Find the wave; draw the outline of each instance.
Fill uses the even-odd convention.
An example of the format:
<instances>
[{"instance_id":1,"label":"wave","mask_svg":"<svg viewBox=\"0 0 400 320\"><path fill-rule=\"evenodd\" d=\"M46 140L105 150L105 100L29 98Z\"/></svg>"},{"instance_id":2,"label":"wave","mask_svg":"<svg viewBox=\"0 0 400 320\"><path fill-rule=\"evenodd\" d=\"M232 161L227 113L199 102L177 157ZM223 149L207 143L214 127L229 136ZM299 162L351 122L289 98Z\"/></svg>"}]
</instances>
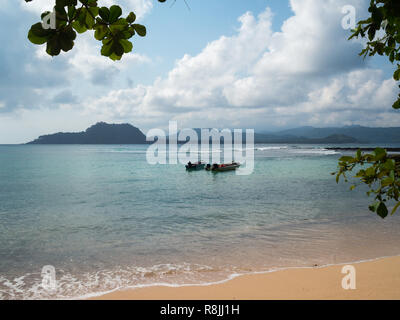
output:
<instances>
[{"instance_id":1,"label":"wave","mask_svg":"<svg viewBox=\"0 0 400 320\"><path fill-rule=\"evenodd\" d=\"M277 150L285 150L289 148L288 146L278 146L274 147L256 147L255 150L260 151Z\"/></svg>"},{"instance_id":2,"label":"wave","mask_svg":"<svg viewBox=\"0 0 400 320\"><path fill-rule=\"evenodd\" d=\"M43 289L39 278L40 274L29 273L23 276L10 280L0 276L0 300L14 300L79 299L86 299L96 297L119 290L143 288L157 286L175 287L196 286L204 286L215 285L225 283L240 276L271 273L279 271L297 269L317 269L333 266L338 266L348 264L356 264L377 261L377 260L399 256L399 253L394 255L382 256L364 259L362 258L350 261L343 261L336 263L322 263L317 266L313 265L303 266L270 267L262 270L234 270L234 268L227 270L216 277L219 271L209 266L184 263L180 265L166 264L155 265L149 268L139 267L114 271L101 271L83 274L80 279L71 274L67 273L63 274L57 281L57 288L55 292L51 293ZM202 279L197 275L203 273L213 273L212 277ZM36 276L36 281L30 285L24 281L33 276ZM176 278L166 278L171 275L176 275Z\"/></svg>"},{"instance_id":3,"label":"wave","mask_svg":"<svg viewBox=\"0 0 400 320\"><path fill-rule=\"evenodd\" d=\"M291 147L287 146L267 146L265 147L250 147L240 148L236 147L232 148L226 148L227 151L235 151L239 152L254 151L264 152L267 151L288 151L289 153L315 155L331 155L340 154L340 152L323 148L307 148L295 146ZM225 148L212 149L208 150L201 150L193 151L195 150L185 152L177 148L176 154L186 154L190 153L201 154L206 154L221 153L225 152ZM147 149L143 150L97 150L94 152L105 153L133 154L147 154ZM170 154L168 149L165 151L158 151L158 154Z\"/></svg>"},{"instance_id":4,"label":"wave","mask_svg":"<svg viewBox=\"0 0 400 320\"><path fill-rule=\"evenodd\" d=\"M206 275L210 272L217 273L219 270L206 265L183 263L181 264L160 264L149 267L140 267L140 266L120 268L84 273L77 275L58 269L56 271L56 280L57 285L55 290L51 292L45 289L42 285L42 278L40 273L30 273L11 279L5 277L0 275L0 300L26 300L49 299L70 299L90 295L113 291L121 288L150 285L162 281L172 284L176 284L205 279L209 279Z\"/></svg>"},{"instance_id":5,"label":"wave","mask_svg":"<svg viewBox=\"0 0 400 320\"><path fill-rule=\"evenodd\" d=\"M102 153L115 153L132 154L145 154L146 152L146 150L111 150L103 151L99 150L101 151L97 151L95 152Z\"/></svg>"},{"instance_id":6,"label":"wave","mask_svg":"<svg viewBox=\"0 0 400 320\"><path fill-rule=\"evenodd\" d=\"M291 151L292 153L301 154L307 154L324 155L333 155L340 154L340 152L335 151L322 148L320 149L292 149Z\"/></svg>"}]
</instances>

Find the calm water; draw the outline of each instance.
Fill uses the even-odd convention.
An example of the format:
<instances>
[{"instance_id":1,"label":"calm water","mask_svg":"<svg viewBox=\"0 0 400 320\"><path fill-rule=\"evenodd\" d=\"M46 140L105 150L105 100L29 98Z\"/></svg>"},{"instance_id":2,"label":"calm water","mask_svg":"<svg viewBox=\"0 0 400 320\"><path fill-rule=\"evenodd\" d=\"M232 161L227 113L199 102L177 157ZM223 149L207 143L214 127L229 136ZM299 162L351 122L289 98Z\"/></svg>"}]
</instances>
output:
<instances>
[{"instance_id":1,"label":"calm water","mask_svg":"<svg viewBox=\"0 0 400 320\"><path fill-rule=\"evenodd\" d=\"M252 175L240 176L233 173L186 172L182 165L148 165L145 156L146 146L0 146L0 299L30 298L79 297L120 288L165 283L175 284L212 282L225 279L233 274L268 270L279 267L304 266L345 262L400 254L400 219L396 217L382 220L367 210L370 200L365 195L365 187L349 192L349 185L336 183L330 172L335 171L339 154L319 146L299 145L276 146L260 145L255 150L255 169ZM41 287L41 270L47 264L56 268L57 291L50 293Z\"/></svg>"}]
</instances>

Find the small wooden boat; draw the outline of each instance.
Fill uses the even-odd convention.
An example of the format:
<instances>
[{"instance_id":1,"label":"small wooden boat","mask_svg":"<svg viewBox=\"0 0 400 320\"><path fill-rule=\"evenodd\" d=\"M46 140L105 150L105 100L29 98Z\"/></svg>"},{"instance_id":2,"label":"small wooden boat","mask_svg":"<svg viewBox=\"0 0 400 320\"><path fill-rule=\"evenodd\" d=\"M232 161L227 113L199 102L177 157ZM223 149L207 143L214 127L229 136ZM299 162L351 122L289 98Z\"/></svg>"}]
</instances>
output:
<instances>
[{"instance_id":1,"label":"small wooden boat","mask_svg":"<svg viewBox=\"0 0 400 320\"><path fill-rule=\"evenodd\" d=\"M185 166L187 171L203 170L205 167L205 163L204 163L200 161L199 162L193 163L190 162Z\"/></svg>"},{"instance_id":2,"label":"small wooden boat","mask_svg":"<svg viewBox=\"0 0 400 320\"><path fill-rule=\"evenodd\" d=\"M230 171L235 170L240 167L240 163L234 162L227 164L216 164L210 165L212 164L207 164L206 169L208 171L221 172L226 171Z\"/></svg>"}]
</instances>

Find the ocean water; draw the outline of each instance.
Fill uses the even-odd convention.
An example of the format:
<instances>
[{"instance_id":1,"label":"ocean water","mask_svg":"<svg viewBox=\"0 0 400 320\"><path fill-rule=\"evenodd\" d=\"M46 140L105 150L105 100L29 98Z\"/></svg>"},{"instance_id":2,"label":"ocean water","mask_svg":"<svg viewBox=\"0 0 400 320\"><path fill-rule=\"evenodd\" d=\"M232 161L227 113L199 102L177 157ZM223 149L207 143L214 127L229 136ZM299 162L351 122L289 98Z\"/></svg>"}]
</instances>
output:
<instances>
[{"instance_id":1,"label":"ocean water","mask_svg":"<svg viewBox=\"0 0 400 320\"><path fill-rule=\"evenodd\" d=\"M396 216L383 220L367 210L372 199L367 197L365 186L350 192L350 184L341 183L337 185L330 173L335 171L341 153L324 149L328 146L300 145L257 145L255 149L255 166L253 174L241 176L234 173L186 172L183 165L149 165L146 160L146 146L134 145L59 145L43 146L22 145L18 146L0 146L0 299L34 299L86 297L122 288L147 286L162 283L171 285L204 284L224 280L238 274L267 271L279 268L333 264L400 254L400 218ZM55 266L57 289L51 292L42 287L42 267L48 265Z\"/></svg>"}]
</instances>

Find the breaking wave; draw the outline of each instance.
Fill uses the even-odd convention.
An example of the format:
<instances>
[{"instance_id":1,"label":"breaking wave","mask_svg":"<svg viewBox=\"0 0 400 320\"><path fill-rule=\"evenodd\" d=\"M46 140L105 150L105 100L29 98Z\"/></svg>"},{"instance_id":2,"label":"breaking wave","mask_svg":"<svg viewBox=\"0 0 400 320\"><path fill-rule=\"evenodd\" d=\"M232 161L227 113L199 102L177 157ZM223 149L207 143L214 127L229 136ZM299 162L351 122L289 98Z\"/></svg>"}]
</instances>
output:
<instances>
[{"instance_id":1,"label":"breaking wave","mask_svg":"<svg viewBox=\"0 0 400 320\"><path fill-rule=\"evenodd\" d=\"M225 278L229 273L223 270L219 270L206 265L184 263L182 264L161 264L148 267L128 267L77 274L58 269L56 271L56 289L53 291L46 290L42 285L42 278L40 273L30 273L10 279L0 275L0 300L8 300L23 299L27 300L46 299L72 299L98 295L124 288L150 286L159 283L164 283L172 285L180 285L186 283L206 283L219 274L221 279ZM211 271L213 276L209 277Z\"/></svg>"}]
</instances>

